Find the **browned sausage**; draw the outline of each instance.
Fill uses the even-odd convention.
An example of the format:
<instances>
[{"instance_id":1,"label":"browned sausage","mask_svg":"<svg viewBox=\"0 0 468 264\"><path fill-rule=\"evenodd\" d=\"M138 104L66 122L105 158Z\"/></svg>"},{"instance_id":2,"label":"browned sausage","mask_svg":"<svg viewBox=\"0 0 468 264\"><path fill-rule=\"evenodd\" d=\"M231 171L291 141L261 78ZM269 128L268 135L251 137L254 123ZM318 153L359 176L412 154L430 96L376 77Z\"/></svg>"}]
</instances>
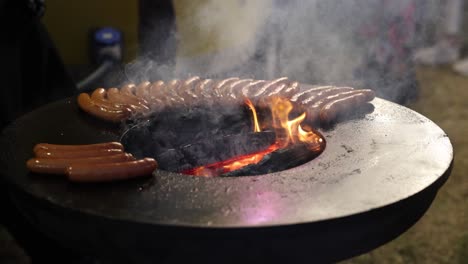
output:
<instances>
[{"instance_id":1,"label":"browned sausage","mask_svg":"<svg viewBox=\"0 0 468 264\"><path fill-rule=\"evenodd\" d=\"M50 150L71 151L89 150L102 149L121 149L123 150L124 148L122 144L118 142L107 142L105 143L90 144L78 145L61 145L57 144L39 143L34 146L33 151L36 152L39 150Z\"/></svg>"},{"instance_id":2,"label":"browned sausage","mask_svg":"<svg viewBox=\"0 0 468 264\"><path fill-rule=\"evenodd\" d=\"M132 84L127 84L121 87L120 92L123 94L129 95L133 97L135 97L135 88L136 88L135 84L134 84L130 83Z\"/></svg>"},{"instance_id":3,"label":"browned sausage","mask_svg":"<svg viewBox=\"0 0 468 264\"><path fill-rule=\"evenodd\" d=\"M158 80L158 81L151 83L151 84L148 89L149 91L149 97L146 98L150 105L150 108L154 111L158 111L162 110L165 106L163 101L162 98L164 98L163 89L165 85L164 81Z\"/></svg>"},{"instance_id":4,"label":"browned sausage","mask_svg":"<svg viewBox=\"0 0 468 264\"><path fill-rule=\"evenodd\" d=\"M198 97L198 95L194 93L194 88L198 83L202 81L199 76L195 76L185 80L178 88L177 95L183 98L185 103L190 104L194 103Z\"/></svg>"},{"instance_id":5,"label":"browned sausage","mask_svg":"<svg viewBox=\"0 0 468 264\"><path fill-rule=\"evenodd\" d=\"M367 92L358 93L350 95L346 97L335 100L325 105L320 111L320 121L324 123L328 123L336 119L336 117L340 114L362 105L367 102L371 101L376 95L372 92L365 91Z\"/></svg>"},{"instance_id":6,"label":"browned sausage","mask_svg":"<svg viewBox=\"0 0 468 264\"><path fill-rule=\"evenodd\" d=\"M230 84L227 92L228 96L234 99L244 100L243 99L242 90L243 89L241 88L255 80L252 79L240 79Z\"/></svg>"},{"instance_id":7,"label":"browned sausage","mask_svg":"<svg viewBox=\"0 0 468 264\"><path fill-rule=\"evenodd\" d=\"M295 102L297 101L301 102L304 98L305 97L311 94L319 93L320 92L327 89L333 88L333 86L316 86L308 89L302 90L304 91L299 91L291 96L291 101Z\"/></svg>"},{"instance_id":8,"label":"browned sausage","mask_svg":"<svg viewBox=\"0 0 468 264\"><path fill-rule=\"evenodd\" d=\"M75 151L61 150L45 150L39 149L41 150L36 151L36 157L43 158L75 158L96 157L111 156L117 154L123 153L123 149L101 149L79 150Z\"/></svg>"},{"instance_id":9,"label":"browned sausage","mask_svg":"<svg viewBox=\"0 0 468 264\"><path fill-rule=\"evenodd\" d=\"M240 79L236 77L232 77L232 78L223 79L218 81L212 88L212 94L216 97L223 97L222 92L224 86L228 86L231 83L236 81Z\"/></svg>"},{"instance_id":10,"label":"browned sausage","mask_svg":"<svg viewBox=\"0 0 468 264\"><path fill-rule=\"evenodd\" d=\"M293 82L292 84L288 86L285 90L281 92L281 96L289 98L293 94L297 92L300 88L300 86L299 82Z\"/></svg>"},{"instance_id":11,"label":"browned sausage","mask_svg":"<svg viewBox=\"0 0 468 264\"><path fill-rule=\"evenodd\" d=\"M333 87L326 89L314 94L308 96L308 97L301 99L301 101L296 101L299 103L306 105L312 105L326 97L335 95L339 93L350 91L354 90L354 88L348 87Z\"/></svg>"},{"instance_id":12,"label":"browned sausage","mask_svg":"<svg viewBox=\"0 0 468 264\"><path fill-rule=\"evenodd\" d=\"M131 105L139 110L138 111L138 112L145 113L145 112L149 112L149 106L148 108L149 103L146 100L138 98L136 96L128 94L129 93L120 93L120 91L116 88L109 88L107 92L107 96L109 100L110 101L114 103L124 104Z\"/></svg>"},{"instance_id":13,"label":"browned sausage","mask_svg":"<svg viewBox=\"0 0 468 264\"><path fill-rule=\"evenodd\" d=\"M245 97L250 98L255 92L258 88L260 86L267 82L268 81L262 80L257 80L249 83L242 87L242 95Z\"/></svg>"},{"instance_id":14,"label":"browned sausage","mask_svg":"<svg viewBox=\"0 0 468 264\"><path fill-rule=\"evenodd\" d=\"M211 91L211 87L217 82L211 79L206 79L198 83L194 88L194 93L201 99L206 99L211 98L213 97L213 93Z\"/></svg>"},{"instance_id":15,"label":"browned sausage","mask_svg":"<svg viewBox=\"0 0 468 264\"><path fill-rule=\"evenodd\" d=\"M151 158L145 158L141 160L115 163L93 164L74 164L67 168L66 175L70 181L79 182L101 182L121 180L145 176L150 176L157 167L157 162Z\"/></svg>"},{"instance_id":16,"label":"browned sausage","mask_svg":"<svg viewBox=\"0 0 468 264\"><path fill-rule=\"evenodd\" d=\"M348 97L352 95L360 93L365 94L374 94L373 91L369 90L348 90L350 91L345 91L325 97L311 105L310 105L306 108L307 114L307 120L314 122L319 120L319 117L321 109L330 102L341 99L342 98Z\"/></svg>"},{"instance_id":17,"label":"browned sausage","mask_svg":"<svg viewBox=\"0 0 468 264\"><path fill-rule=\"evenodd\" d=\"M269 81L265 83L259 88L257 89L253 95L254 98L262 96L264 93L268 93L272 91L269 90L274 90L277 86L289 80L288 79L287 77L282 77L274 80Z\"/></svg>"},{"instance_id":18,"label":"browned sausage","mask_svg":"<svg viewBox=\"0 0 468 264\"><path fill-rule=\"evenodd\" d=\"M152 84L148 81L145 81L141 83L135 88L135 93L137 97L144 99L148 101L149 95L149 89L151 85Z\"/></svg>"},{"instance_id":19,"label":"browned sausage","mask_svg":"<svg viewBox=\"0 0 468 264\"><path fill-rule=\"evenodd\" d=\"M115 108L103 105L98 103L91 99L89 95L85 93L81 93L78 97L78 104L81 109L89 114L101 119L108 121L114 122L118 122L126 119L131 116L132 111L127 108Z\"/></svg>"},{"instance_id":20,"label":"browned sausage","mask_svg":"<svg viewBox=\"0 0 468 264\"><path fill-rule=\"evenodd\" d=\"M80 158L66 158L62 159L40 158L33 158L28 160L26 164L27 168L31 171L36 173L53 174L65 174L68 167L75 164L91 164L108 163L129 161L136 160L131 154L125 153L121 153L110 156L102 157Z\"/></svg>"}]
</instances>

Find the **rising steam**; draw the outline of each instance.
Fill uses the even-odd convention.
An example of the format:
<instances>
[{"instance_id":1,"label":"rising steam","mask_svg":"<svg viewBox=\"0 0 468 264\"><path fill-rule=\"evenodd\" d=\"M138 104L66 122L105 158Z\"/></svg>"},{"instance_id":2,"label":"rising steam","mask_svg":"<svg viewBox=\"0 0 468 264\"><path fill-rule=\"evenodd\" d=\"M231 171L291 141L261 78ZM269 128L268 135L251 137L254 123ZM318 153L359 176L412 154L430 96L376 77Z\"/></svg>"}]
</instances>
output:
<instances>
[{"instance_id":1,"label":"rising steam","mask_svg":"<svg viewBox=\"0 0 468 264\"><path fill-rule=\"evenodd\" d=\"M363 25L372 25L376 23L397 23L400 14L405 7L421 1L413 0L398 0L390 1L372 0L368 1L358 0L335 0L331 1L317 0L277 1L271 0L231 0L227 1L208 0L204 1L180 1L190 6L185 8L191 12L184 14L185 27L179 32L177 57L174 65L163 65L145 58L140 58L128 66L126 72L127 78L134 82L159 79L184 78L191 75L198 75L202 77L220 78L233 76L248 77L258 79L271 79L282 75L304 83L344 85L375 89L379 95L385 94L388 99L392 100L405 93L405 89L398 89L399 82L404 82L413 73L409 56L402 58L402 63L410 66L402 71L409 73L401 78L385 75L386 69L380 69L375 73L372 68L368 71L364 68L366 55L373 51L368 49L379 46L368 42L378 41L381 36L377 34L374 38L364 38L360 35ZM408 36L405 45L411 45L418 42L415 36ZM384 9L382 2L388 2ZM375 24L377 30L383 27ZM407 32L414 34L414 28ZM195 6L194 2L203 3ZM404 24L403 29L410 28ZM418 17L411 17L414 21Z\"/></svg>"}]
</instances>

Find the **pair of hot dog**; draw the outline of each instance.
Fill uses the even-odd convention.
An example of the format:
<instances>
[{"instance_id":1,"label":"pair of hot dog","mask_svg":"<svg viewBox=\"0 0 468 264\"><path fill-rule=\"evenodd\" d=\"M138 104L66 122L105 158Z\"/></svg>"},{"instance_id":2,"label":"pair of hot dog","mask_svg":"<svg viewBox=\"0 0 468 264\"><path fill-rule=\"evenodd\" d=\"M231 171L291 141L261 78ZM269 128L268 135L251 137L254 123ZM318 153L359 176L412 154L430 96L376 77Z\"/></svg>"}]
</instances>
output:
<instances>
[{"instance_id":1,"label":"pair of hot dog","mask_svg":"<svg viewBox=\"0 0 468 264\"><path fill-rule=\"evenodd\" d=\"M122 145L117 142L81 145L60 145L41 143L36 145L33 150L35 157L30 159L26 162L27 168L32 172L44 174L53 174L66 175L70 181L79 182L97 182L121 180L138 177L151 175L153 171L157 168L157 163L154 159L148 158L137 160L129 153L125 153Z\"/></svg>"}]
</instances>

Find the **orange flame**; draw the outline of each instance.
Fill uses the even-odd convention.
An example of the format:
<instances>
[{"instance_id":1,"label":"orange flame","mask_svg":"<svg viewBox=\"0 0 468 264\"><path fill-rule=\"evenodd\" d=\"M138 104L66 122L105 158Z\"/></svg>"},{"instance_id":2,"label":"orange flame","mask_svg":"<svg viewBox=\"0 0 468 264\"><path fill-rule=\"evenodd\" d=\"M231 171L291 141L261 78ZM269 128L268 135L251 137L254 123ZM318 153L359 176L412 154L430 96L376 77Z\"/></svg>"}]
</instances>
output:
<instances>
[{"instance_id":1,"label":"orange flame","mask_svg":"<svg viewBox=\"0 0 468 264\"><path fill-rule=\"evenodd\" d=\"M260 126L259 124L257 115L256 110L252 102L247 98L245 98L244 102L249 108L252 112L254 125L254 132L261 132Z\"/></svg>"},{"instance_id":2,"label":"orange flame","mask_svg":"<svg viewBox=\"0 0 468 264\"><path fill-rule=\"evenodd\" d=\"M293 105L288 99L280 97L270 97L267 103L271 111L272 117L270 126L275 130L276 136L276 142L266 149L261 151L236 157L226 160L184 171L183 173L198 176L215 176L234 171L251 164L256 164L262 160L264 156L272 152L296 143L305 143L311 151L320 151L323 146L323 139L317 134L312 131L307 131L299 125L305 120L306 116L305 112L293 119L289 120L289 115L293 109ZM252 113L252 117L254 125L254 132L261 132L260 125L257 115L257 112L252 102L246 98L244 102L248 106Z\"/></svg>"},{"instance_id":3,"label":"orange flame","mask_svg":"<svg viewBox=\"0 0 468 264\"><path fill-rule=\"evenodd\" d=\"M275 130L277 137L277 141L283 147L300 142L308 144L310 149L315 149L323 144L323 139L317 134L311 131L307 131L302 128L300 124L305 120L306 116L305 112L290 121L289 116L293 108L293 104L287 99L280 97L271 97L269 104L272 116L272 125Z\"/></svg>"}]
</instances>

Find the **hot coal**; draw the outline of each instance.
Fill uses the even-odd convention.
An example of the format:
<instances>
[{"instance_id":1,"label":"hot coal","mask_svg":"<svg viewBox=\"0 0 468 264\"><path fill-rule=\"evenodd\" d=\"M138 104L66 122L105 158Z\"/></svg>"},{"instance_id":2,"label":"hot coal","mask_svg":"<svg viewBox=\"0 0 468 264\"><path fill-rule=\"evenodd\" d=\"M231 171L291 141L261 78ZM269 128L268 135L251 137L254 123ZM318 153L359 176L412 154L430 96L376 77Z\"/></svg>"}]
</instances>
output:
<instances>
[{"instance_id":1,"label":"hot coal","mask_svg":"<svg viewBox=\"0 0 468 264\"><path fill-rule=\"evenodd\" d=\"M231 105L218 105L170 108L144 120L127 124L129 128L123 133L121 140L126 150L138 158L147 157L153 157L158 161L160 169L176 172L210 163L222 161L233 157L263 150L275 142L275 134L271 132L252 133L253 127L251 113L249 109L242 105L233 104Z\"/></svg>"},{"instance_id":2,"label":"hot coal","mask_svg":"<svg viewBox=\"0 0 468 264\"><path fill-rule=\"evenodd\" d=\"M234 135L219 136L201 141L188 144L176 149L169 149L161 153L156 153L155 157L161 169L178 172L204 165L227 160L231 158L256 152L266 149L275 142L276 136L274 132L266 131L267 132L252 133L254 132Z\"/></svg>"},{"instance_id":3,"label":"hot coal","mask_svg":"<svg viewBox=\"0 0 468 264\"><path fill-rule=\"evenodd\" d=\"M298 143L275 151L268 154L264 156L262 160L256 164L252 164L244 167L238 170L233 171L220 176L235 176L258 175L270 173L287 169L301 165L311 160L320 155L321 151L314 151L308 148L307 144Z\"/></svg>"}]
</instances>

